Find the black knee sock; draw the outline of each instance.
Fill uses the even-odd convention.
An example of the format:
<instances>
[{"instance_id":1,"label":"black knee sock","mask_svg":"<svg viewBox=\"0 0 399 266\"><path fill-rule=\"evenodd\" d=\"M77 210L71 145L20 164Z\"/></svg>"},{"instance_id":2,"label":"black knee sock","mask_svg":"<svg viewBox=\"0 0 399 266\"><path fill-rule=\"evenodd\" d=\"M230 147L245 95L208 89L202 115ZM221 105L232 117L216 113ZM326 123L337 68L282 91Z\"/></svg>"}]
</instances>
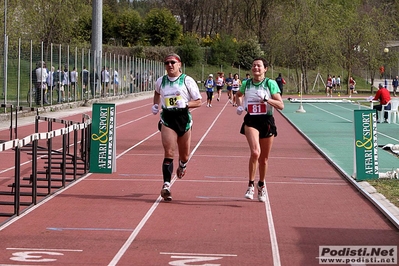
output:
<instances>
[{"instance_id":1,"label":"black knee sock","mask_svg":"<svg viewBox=\"0 0 399 266\"><path fill-rule=\"evenodd\" d=\"M173 159L169 158L164 158L163 164L162 167L163 176L164 182L169 182L170 184L172 174L173 172Z\"/></svg>"}]
</instances>

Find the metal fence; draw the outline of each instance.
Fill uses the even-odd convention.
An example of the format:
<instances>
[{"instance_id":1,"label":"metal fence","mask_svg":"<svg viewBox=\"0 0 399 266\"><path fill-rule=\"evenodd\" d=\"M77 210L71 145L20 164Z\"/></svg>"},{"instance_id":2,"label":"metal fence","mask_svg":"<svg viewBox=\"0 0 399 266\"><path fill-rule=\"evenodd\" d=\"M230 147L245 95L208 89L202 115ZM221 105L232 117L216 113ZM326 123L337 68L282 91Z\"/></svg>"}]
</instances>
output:
<instances>
[{"instance_id":1,"label":"metal fence","mask_svg":"<svg viewBox=\"0 0 399 266\"><path fill-rule=\"evenodd\" d=\"M67 45L58 45L52 44L45 48L43 44L35 45L31 42L23 42L19 39L17 43L9 44L7 37L4 43L4 52L1 56L0 86L2 87L1 102L10 105L36 107L86 100L96 98L122 95L153 90L156 78L164 74L164 67L162 62L111 53L98 53L87 48L74 47Z\"/></svg>"}]
</instances>

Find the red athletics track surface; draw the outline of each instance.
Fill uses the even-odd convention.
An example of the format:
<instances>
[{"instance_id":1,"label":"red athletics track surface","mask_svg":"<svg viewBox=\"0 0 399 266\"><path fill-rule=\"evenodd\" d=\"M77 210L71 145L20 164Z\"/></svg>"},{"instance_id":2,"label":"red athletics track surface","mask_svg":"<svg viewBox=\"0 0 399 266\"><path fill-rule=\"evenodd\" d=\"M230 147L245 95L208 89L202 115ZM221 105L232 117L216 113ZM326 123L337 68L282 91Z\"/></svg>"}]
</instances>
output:
<instances>
[{"instance_id":1,"label":"red athletics track surface","mask_svg":"<svg viewBox=\"0 0 399 266\"><path fill-rule=\"evenodd\" d=\"M370 203L336 172L277 111L275 115L278 132L271 155L267 180L268 199L266 203L243 199L247 184L247 169L249 150L244 136L238 133L244 116L237 116L233 107L225 102L227 97L223 94L222 102L213 102L213 108L202 107L192 111L194 121L192 139L192 155L185 178L172 184L173 202L161 202L159 194L162 185L161 164L164 156L157 127L159 117L151 114L152 99L148 98L128 103L117 105L117 172L109 175L90 174L74 183L64 190L48 198L27 212L0 227L0 265L231 265L319 265L317 258L320 245L355 245L360 246L399 245L399 231ZM3 157L1 169L11 164L10 157L7 162ZM65 119L80 120L80 114Z\"/></svg>"}]
</instances>

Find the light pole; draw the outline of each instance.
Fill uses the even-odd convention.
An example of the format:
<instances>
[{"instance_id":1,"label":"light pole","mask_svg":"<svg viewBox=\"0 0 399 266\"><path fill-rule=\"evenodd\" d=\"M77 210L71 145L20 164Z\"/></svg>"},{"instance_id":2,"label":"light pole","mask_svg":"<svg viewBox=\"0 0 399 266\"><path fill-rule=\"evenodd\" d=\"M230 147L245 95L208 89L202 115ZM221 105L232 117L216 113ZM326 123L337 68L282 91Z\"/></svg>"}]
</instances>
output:
<instances>
[{"instance_id":1,"label":"light pole","mask_svg":"<svg viewBox=\"0 0 399 266\"><path fill-rule=\"evenodd\" d=\"M385 78L385 84L384 84L386 89L388 89L388 84L386 74L386 68L387 56L389 52L389 49L386 47L384 48L385 60L384 74Z\"/></svg>"}]
</instances>

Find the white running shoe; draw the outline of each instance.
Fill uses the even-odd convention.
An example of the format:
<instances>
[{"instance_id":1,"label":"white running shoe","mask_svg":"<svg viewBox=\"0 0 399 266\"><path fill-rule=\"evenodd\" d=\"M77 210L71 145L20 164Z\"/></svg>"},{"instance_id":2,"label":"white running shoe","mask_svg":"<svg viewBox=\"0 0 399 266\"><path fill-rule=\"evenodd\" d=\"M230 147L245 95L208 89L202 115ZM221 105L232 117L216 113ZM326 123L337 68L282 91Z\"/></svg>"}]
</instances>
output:
<instances>
[{"instance_id":1,"label":"white running shoe","mask_svg":"<svg viewBox=\"0 0 399 266\"><path fill-rule=\"evenodd\" d=\"M172 199L170 188L170 183L166 182L165 182L162 188L161 193L161 197L166 201L171 201Z\"/></svg>"},{"instance_id":2,"label":"white running shoe","mask_svg":"<svg viewBox=\"0 0 399 266\"><path fill-rule=\"evenodd\" d=\"M211 103L209 106L210 107L212 107Z\"/></svg>"},{"instance_id":3,"label":"white running shoe","mask_svg":"<svg viewBox=\"0 0 399 266\"><path fill-rule=\"evenodd\" d=\"M182 168L184 167L179 166L176 172L177 177L180 179L183 177L184 177L184 176L186 172L186 167Z\"/></svg>"},{"instance_id":4,"label":"white running shoe","mask_svg":"<svg viewBox=\"0 0 399 266\"><path fill-rule=\"evenodd\" d=\"M265 185L264 185L261 187L260 188L258 184L257 186L258 192L258 200L261 202L265 202L266 200L266 192Z\"/></svg>"},{"instance_id":5,"label":"white running shoe","mask_svg":"<svg viewBox=\"0 0 399 266\"><path fill-rule=\"evenodd\" d=\"M245 194L245 198L250 199L252 200L254 195L254 186L249 186Z\"/></svg>"}]
</instances>

